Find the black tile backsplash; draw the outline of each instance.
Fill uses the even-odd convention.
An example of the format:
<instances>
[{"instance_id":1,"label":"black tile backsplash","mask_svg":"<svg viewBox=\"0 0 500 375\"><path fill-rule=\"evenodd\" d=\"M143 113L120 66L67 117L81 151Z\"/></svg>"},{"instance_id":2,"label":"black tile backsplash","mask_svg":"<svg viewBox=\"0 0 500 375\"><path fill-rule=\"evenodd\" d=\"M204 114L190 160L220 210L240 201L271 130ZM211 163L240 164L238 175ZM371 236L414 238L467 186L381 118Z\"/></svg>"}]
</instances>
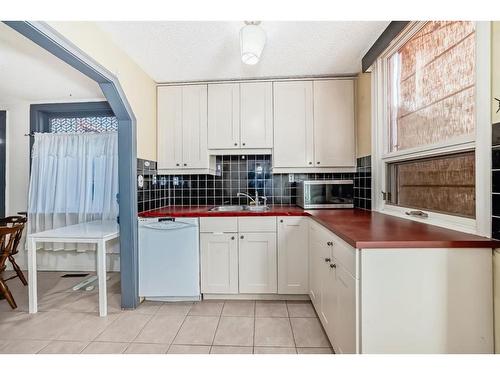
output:
<instances>
[{"instance_id":1,"label":"black tile backsplash","mask_svg":"<svg viewBox=\"0 0 500 375\"><path fill-rule=\"evenodd\" d=\"M229 155L216 157L216 167L217 175L156 175L156 162L138 159L137 173L143 177L144 183L142 188L138 186L138 211L141 212L169 205L194 206L232 204L249 204L249 199L245 197L237 197L237 192L243 192L255 197L256 190L260 196L267 197L267 204L287 205L296 203L296 182L302 180L343 179L353 179L355 183L355 206L360 208L371 209L371 184L370 157L358 159L357 173L325 173L293 174L293 182L290 182L290 174L271 174L272 163L271 155Z\"/></svg>"},{"instance_id":2,"label":"black tile backsplash","mask_svg":"<svg viewBox=\"0 0 500 375\"><path fill-rule=\"evenodd\" d=\"M354 207L362 209L371 210L371 156L364 156L366 157L357 158L357 165L356 172L354 178Z\"/></svg>"}]
</instances>

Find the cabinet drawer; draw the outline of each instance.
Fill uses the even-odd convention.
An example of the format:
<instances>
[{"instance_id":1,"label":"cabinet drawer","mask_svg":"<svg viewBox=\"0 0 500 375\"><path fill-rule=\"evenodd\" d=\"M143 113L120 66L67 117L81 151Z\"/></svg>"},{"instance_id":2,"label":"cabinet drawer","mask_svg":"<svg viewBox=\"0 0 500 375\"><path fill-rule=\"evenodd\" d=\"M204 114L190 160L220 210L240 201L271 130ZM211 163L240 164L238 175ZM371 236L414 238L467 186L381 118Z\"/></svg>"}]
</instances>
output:
<instances>
[{"instance_id":1,"label":"cabinet drawer","mask_svg":"<svg viewBox=\"0 0 500 375\"><path fill-rule=\"evenodd\" d=\"M238 217L238 226L239 232L276 232L276 217L272 216L268 216L264 217Z\"/></svg>"},{"instance_id":2,"label":"cabinet drawer","mask_svg":"<svg viewBox=\"0 0 500 375\"><path fill-rule=\"evenodd\" d=\"M332 236L333 242L332 250L333 256L349 273L355 277L357 277L356 272L356 262L355 249L336 236Z\"/></svg>"},{"instance_id":3,"label":"cabinet drawer","mask_svg":"<svg viewBox=\"0 0 500 375\"><path fill-rule=\"evenodd\" d=\"M232 232L238 232L238 224L237 217L201 217L200 220L200 232L210 233L217 232L215 233Z\"/></svg>"}]
</instances>

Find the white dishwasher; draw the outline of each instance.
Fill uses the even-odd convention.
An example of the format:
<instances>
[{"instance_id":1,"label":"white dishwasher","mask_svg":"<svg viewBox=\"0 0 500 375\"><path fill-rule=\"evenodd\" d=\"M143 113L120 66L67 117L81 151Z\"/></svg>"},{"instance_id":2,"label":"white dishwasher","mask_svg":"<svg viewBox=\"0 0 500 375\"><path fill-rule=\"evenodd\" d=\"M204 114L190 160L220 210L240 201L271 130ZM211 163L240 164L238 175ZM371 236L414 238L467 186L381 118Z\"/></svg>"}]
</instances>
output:
<instances>
[{"instance_id":1,"label":"white dishwasher","mask_svg":"<svg viewBox=\"0 0 500 375\"><path fill-rule=\"evenodd\" d=\"M148 300L165 301L177 301L200 300L199 239L199 226L197 218L139 218L139 260L139 296L144 297Z\"/></svg>"}]
</instances>

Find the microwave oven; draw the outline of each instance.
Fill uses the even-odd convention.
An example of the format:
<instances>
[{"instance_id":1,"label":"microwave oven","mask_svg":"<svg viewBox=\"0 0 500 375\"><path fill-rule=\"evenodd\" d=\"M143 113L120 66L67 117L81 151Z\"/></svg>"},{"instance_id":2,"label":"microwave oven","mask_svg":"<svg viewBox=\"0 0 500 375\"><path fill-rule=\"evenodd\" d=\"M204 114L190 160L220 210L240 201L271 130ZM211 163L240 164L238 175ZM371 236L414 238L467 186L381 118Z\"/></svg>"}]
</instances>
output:
<instances>
[{"instance_id":1,"label":"microwave oven","mask_svg":"<svg viewBox=\"0 0 500 375\"><path fill-rule=\"evenodd\" d=\"M313 181L301 181L297 183L297 205L305 209L338 208L354 208L354 185L353 180L315 180Z\"/></svg>"}]
</instances>

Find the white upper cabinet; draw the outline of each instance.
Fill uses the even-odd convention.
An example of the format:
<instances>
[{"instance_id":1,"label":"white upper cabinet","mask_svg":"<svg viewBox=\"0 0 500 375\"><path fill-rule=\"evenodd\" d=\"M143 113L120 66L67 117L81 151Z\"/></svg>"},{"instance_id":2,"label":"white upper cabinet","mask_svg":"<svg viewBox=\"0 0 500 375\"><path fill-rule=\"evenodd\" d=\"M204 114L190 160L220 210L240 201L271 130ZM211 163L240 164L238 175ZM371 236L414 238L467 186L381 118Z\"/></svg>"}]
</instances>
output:
<instances>
[{"instance_id":1,"label":"white upper cabinet","mask_svg":"<svg viewBox=\"0 0 500 375\"><path fill-rule=\"evenodd\" d=\"M187 85L185 86L167 86L158 88L158 169L175 171L184 169L189 170L209 170L209 158L207 144L207 85Z\"/></svg>"},{"instance_id":2,"label":"white upper cabinet","mask_svg":"<svg viewBox=\"0 0 500 375\"><path fill-rule=\"evenodd\" d=\"M273 146L273 108L272 95L273 93L272 82L254 82L250 83L240 83L240 125L241 147L248 149L257 149L266 148L271 149Z\"/></svg>"},{"instance_id":3,"label":"white upper cabinet","mask_svg":"<svg viewBox=\"0 0 500 375\"><path fill-rule=\"evenodd\" d=\"M274 134L273 167L274 172L306 172L310 171L327 172L337 169L347 168L351 169L355 167L354 84L353 80L343 79L333 80L299 81L293 82L274 82Z\"/></svg>"},{"instance_id":4,"label":"white upper cabinet","mask_svg":"<svg viewBox=\"0 0 500 375\"><path fill-rule=\"evenodd\" d=\"M305 168L313 166L314 156L313 123L313 85L312 81L295 81L291 82L274 82L274 135L273 166L276 168Z\"/></svg>"},{"instance_id":5,"label":"white upper cabinet","mask_svg":"<svg viewBox=\"0 0 500 375\"><path fill-rule=\"evenodd\" d=\"M208 127L209 131L208 140L208 149L233 149L240 148L240 90L238 82L233 84L208 84Z\"/></svg>"},{"instance_id":6,"label":"white upper cabinet","mask_svg":"<svg viewBox=\"0 0 500 375\"><path fill-rule=\"evenodd\" d=\"M354 120L354 82L351 80L320 80L314 82L314 135L315 165L318 167L324 166L347 167L351 167L355 166L355 139L354 135L355 131Z\"/></svg>"},{"instance_id":7,"label":"white upper cabinet","mask_svg":"<svg viewBox=\"0 0 500 375\"><path fill-rule=\"evenodd\" d=\"M208 146L210 150L271 149L273 145L272 114L272 82L253 82L249 83L208 84Z\"/></svg>"},{"instance_id":8,"label":"white upper cabinet","mask_svg":"<svg viewBox=\"0 0 500 375\"><path fill-rule=\"evenodd\" d=\"M182 94L183 88L179 86L158 87L158 110L157 149L158 169L174 169L182 167L182 135L183 131L182 114Z\"/></svg>"}]
</instances>

